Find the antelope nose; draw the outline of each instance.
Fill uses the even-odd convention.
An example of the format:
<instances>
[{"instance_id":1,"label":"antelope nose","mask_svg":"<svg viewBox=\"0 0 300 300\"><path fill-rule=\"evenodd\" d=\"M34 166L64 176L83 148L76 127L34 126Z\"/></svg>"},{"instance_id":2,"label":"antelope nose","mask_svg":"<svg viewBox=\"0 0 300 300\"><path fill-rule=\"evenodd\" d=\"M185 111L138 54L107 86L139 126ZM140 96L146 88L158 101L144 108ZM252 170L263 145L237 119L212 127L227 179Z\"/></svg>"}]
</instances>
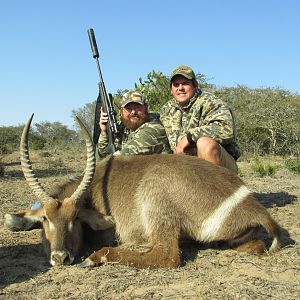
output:
<instances>
[{"instance_id":1,"label":"antelope nose","mask_svg":"<svg viewBox=\"0 0 300 300\"><path fill-rule=\"evenodd\" d=\"M69 264L73 262L70 259L69 253L66 251L53 251L51 255L51 263L53 266L56 265L60 265Z\"/></svg>"}]
</instances>

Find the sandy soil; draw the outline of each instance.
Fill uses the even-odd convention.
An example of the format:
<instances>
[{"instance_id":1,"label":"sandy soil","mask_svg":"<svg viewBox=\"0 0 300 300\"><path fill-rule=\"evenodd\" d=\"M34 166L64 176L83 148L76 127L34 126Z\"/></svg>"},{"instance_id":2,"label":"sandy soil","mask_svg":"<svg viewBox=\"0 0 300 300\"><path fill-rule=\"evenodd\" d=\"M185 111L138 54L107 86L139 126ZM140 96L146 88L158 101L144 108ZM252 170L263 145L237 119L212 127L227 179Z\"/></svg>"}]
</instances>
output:
<instances>
[{"instance_id":1,"label":"sandy soil","mask_svg":"<svg viewBox=\"0 0 300 300\"><path fill-rule=\"evenodd\" d=\"M250 162L244 161L238 164L246 184L255 192L258 199L270 212L283 229L283 249L278 253L260 258L235 252L231 250L213 249L194 243L183 243L182 250L183 267L176 269L141 269L113 264L108 264L98 268L82 269L76 265L63 267L50 267L40 242L40 230L36 229L28 232L11 232L3 227L4 213L31 207L35 199L23 177L18 160L18 154L14 153L3 158L5 165L5 176L0 178L0 299L220 299L224 300L229 299L300 299L300 200L300 177L288 171L280 159L276 159L272 162L280 166L275 176L259 178L251 169ZM36 174L46 189L70 175L79 175L84 168L86 155L72 152L60 153L31 152L31 156Z\"/></svg>"}]
</instances>

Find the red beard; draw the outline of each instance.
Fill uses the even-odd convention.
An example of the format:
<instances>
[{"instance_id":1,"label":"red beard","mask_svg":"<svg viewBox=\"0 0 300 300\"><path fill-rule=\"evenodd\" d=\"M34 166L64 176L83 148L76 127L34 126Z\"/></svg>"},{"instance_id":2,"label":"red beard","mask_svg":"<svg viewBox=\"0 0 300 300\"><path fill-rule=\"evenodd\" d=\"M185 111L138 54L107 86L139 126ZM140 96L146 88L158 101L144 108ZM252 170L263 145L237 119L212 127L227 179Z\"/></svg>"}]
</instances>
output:
<instances>
[{"instance_id":1,"label":"red beard","mask_svg":"<svg viewBox=\"0 0 300 300\"><path fill-rule=\"evenodd\" d=\"M146 122L148 118L148 115L141 115L133 114L135 115L131 115L127 117L126 117L123 115L121 115L121 120L124 126L128 129L134 131Z\"/></svg>"}]
</instances>

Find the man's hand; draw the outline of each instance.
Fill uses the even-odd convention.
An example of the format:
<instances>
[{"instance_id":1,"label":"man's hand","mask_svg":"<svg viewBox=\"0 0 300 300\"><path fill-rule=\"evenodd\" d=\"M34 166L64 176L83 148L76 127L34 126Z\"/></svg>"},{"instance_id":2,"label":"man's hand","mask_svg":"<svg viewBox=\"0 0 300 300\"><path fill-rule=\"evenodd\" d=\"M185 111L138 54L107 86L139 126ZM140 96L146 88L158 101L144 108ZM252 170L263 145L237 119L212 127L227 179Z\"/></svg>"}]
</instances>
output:
<instances>
[{"instance_id":1,"label":"man's hand","mask_svg":"<svg viewBox=\"0 0 300 300\"><path fill-rule=\"evenodd\" d=\"M176 147L176 153L181 154L185 154L185 152L186 148L190 145L189 141L188 141L186 136L182 138L178 143Z\"/></svg>"},{"instance_id":2,"label":"man's hand","mask_svg":"<svg viewBox=\"0 0 300 300\"><path fill-rule=\"evenodd\" d=\"M99 123L99 126L102 134L107 134L107 129L106 125L108 121L108 117L107 113L105 113L104 114L103 109L101 106L101 111Z\"/></svg>"}]
</instances>

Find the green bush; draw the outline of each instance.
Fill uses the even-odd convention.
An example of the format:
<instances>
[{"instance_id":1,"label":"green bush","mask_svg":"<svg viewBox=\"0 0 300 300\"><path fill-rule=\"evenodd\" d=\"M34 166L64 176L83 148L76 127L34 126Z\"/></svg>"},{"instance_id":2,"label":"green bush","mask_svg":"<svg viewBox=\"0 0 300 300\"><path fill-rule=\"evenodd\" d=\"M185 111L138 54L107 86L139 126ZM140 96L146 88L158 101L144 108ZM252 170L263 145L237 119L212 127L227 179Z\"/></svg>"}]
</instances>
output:
<instances>
[{"instance_id":1,"label":"green bush","mask_svg":"<svg viewBox=\"0 0 300 300\"><path fill-rule=\"evenodd\" d=\"M19 145L22 128L21 126L12 126L6 127L2 126L4 127L0 127L0 154L8 154L18 149Z\"/></svg>"},{"instance_id":2,"label":"green bush","mask_svg":"<svg viewBox=\"0 0 300 300\"><path fill-rule=\"evenodd\" d=\"M274 176L278 169L278 166L276 166L272 164L268 163L266 166L266 170L268 175L270 176Z\"/></svg>"},{"instance_id":3,"label":"green bush","mask_svg":"<svg viewBox=\"0 0 300 300\"><path fill-rule=\"evenodd\" d=\"M256 156L255 158L254 156L254 161L251 165L252 170L257 173L260 177L269 176L274 176L276 173L279 167L270 163L264 164L258 156Z\"/></svg>"},{"instance_id":4,"label":"green bush","mask_svg":"<svg viewBox=\"0 0 300 300\"><path fill-rule=\"evenodd\" d=\"M293 159L291 158L292 159L287 159L285 162L285 164L289 170L290 170L296 173L296 174L300 174L300 159L298 158Z\"/></svg>"},{"instance_id":5,"label":"green bush","mask_svg":"<svg viewBox=\"0 0 300 300\"><path fill-rule=\"evenodd\" d=\"M40 150L44 149L46 142L44 138L37 136L36 135L32 141L31 146L31 148L34 150Z\"/></svg>"}]
</instances>

